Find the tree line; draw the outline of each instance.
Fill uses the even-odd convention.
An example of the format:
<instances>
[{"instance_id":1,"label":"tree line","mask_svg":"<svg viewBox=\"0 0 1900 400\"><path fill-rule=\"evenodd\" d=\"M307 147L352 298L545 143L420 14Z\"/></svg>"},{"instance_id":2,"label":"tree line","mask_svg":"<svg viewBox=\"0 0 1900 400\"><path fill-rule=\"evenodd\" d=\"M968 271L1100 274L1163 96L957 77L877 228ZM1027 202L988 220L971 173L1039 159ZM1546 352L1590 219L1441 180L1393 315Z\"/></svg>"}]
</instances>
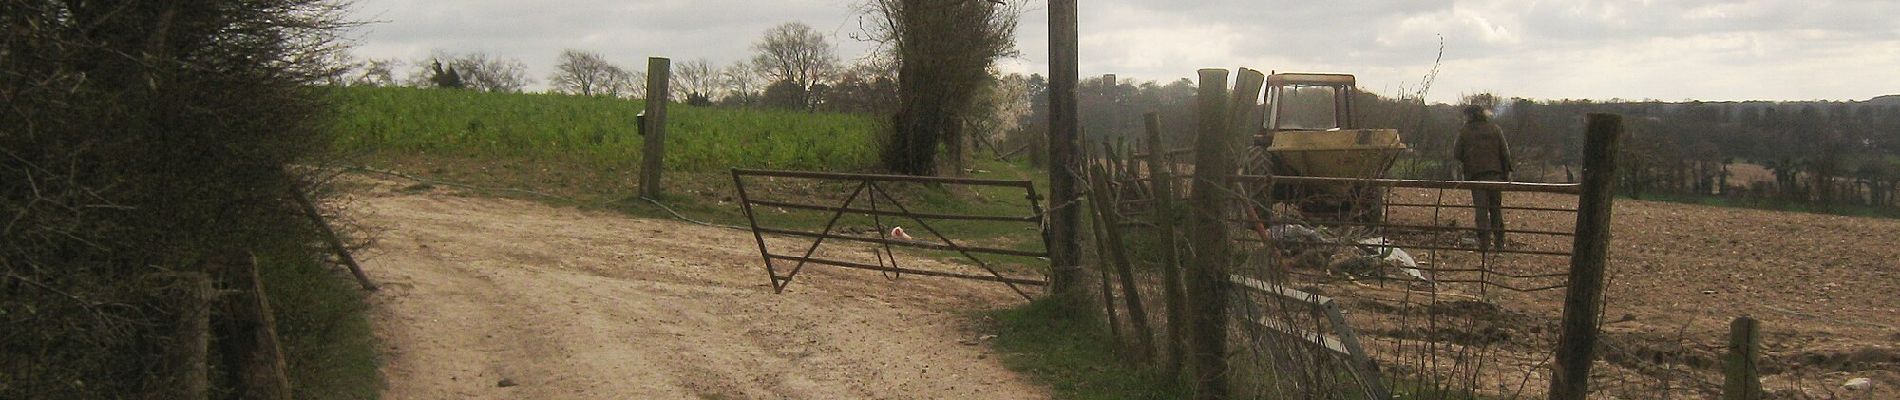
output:
<instances>
[{"instance_id":1,"label":"tree line","mask_svg":"<svg viewBox=\"0 0 1900 400\"><path fill-rule=\"evenodd\" d=\"M1582 114L1597 112L1625 114L1630 136L1623 148L1621 192L1638 198L1654 194L1742 197L1827 205L1893 206L1896 187L1900 187L1900 97L1888 96L1867 101L1753 102L1686 102L1499 99L1486 95L1469 97L1466 103L1485 104L1498 112L1497 122L1508 131L1521 170L1533 172L1530 178L1552 181L1574 181L1581 146ZM1426 154L1445 151L1448 139L1429 132L1451 132L1458 120L1450 106L1437 106L1428 115L1428 133L1410 138ZM1750 172L1767 172L1759 178Z\"/></svg>"},{"instance_id":2,"label":"tree line","mask_svg":"<svg viewBox=\"0 0 1900 400\"><path fill-rule=\"evenodd\" d=\"M668 100L701 106L744 106L831 112L888 112L893 106L896 90L894 63L874 57L851 65L843 62L830 41L807 24L792 22L770 28L753 46L753 56L722 67L704 58L679 61L672 66L670 84L676 97ZM437 50L417 60L342 57L329 61L336 66L323 82L335 86L399 86L461 89L494 92L522 92L538 81L521 60L479 52L457 52ZM571 48L560 51L554 70L544 78L550 93L637 99L645 96L646 72L614 62L599 52Z\"/></svg>"}]
</instances>

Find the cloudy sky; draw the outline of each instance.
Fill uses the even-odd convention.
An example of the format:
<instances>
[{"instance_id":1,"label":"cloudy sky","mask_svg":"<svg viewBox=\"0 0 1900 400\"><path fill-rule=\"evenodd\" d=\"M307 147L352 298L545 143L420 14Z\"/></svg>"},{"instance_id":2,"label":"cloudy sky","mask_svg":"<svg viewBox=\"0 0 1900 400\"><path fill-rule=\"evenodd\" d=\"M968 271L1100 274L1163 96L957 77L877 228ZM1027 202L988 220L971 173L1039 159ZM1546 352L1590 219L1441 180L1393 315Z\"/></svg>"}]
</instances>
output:
<instances>
[{"instance_id":1,"label":"cloudy sky","mask_svg":"<svg viewBox=\"0 0 1900 400\"><path fill-rule=\"evenodd\" d=\"M1081 69L1084 76L1112 73L1143 80L1169 81L1186 77L1203 67L1246 67L1263 70L1355 73L1366 90L1390 95L1415 90L1443 47L1443 60L1429 96L1436 101L1454 101L1461 94L1489 91L1506 97L1687 100L1858 100L1900 92L1900 0L1627 0L1623 1L1457 0L1081 0ZM535 78L543 82L564 47L595 51L620 64L643 70L646 56L664 56L679 60L705 58L720 66L746 58L762 32L779 23L801 21L830 36L846 60L858 58L872 47L852 38L860 33L859 0L356 0L356 18L378 22L357 31L359 56L416 60L435 50L459 52L481 51L526 62ZM1047 0L1028 0L1017 37L1021 56L1001 63L1005 72L1047 72Z\"/></svg>"}]
</instances>

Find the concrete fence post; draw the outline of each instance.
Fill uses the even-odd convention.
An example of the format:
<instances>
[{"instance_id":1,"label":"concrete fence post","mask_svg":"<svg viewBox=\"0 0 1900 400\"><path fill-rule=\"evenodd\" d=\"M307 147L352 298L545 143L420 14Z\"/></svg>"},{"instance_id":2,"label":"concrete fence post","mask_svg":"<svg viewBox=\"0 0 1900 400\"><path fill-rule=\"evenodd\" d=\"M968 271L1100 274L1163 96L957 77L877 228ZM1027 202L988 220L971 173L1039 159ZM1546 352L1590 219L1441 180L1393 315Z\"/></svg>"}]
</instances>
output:
<instances>
[{"instance_id":1,"label":"concrete fence post","mask_svg":"<svg viewBox=\"0 0 1900 400\"><path fill-rule=\"evenodd\" d=\"M669 98L670 60L662 57L651 57L649 61L645 110L641 129L644 139L642 166L640 177L640 196L650 199L657 199L662 192L662 172L664 165L667 107Z\"/></svg>"}]
</instances>

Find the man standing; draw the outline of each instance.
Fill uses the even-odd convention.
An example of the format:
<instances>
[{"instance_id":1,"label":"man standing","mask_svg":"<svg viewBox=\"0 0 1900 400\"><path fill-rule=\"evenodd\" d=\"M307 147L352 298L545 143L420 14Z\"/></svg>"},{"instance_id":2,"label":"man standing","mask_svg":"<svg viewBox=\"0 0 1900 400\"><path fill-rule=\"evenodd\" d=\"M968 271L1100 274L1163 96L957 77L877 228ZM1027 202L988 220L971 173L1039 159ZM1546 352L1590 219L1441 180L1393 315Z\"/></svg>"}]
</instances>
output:
<instances>
[{"instance_id":1,"label":"man standing","mask_svg":"<svg viewBox=\"0 0 1900 400\"><path fill-rule=\"evenodd\" d=\"M1454 157L1461 165L1464 179L1474 181L1509 181L1512 164L1507 143L1499 126L1490 121L1489 111L1480 105L1468 105L1462 108L1466 123L1461 129L1455 145ZM1482 250L1490 249L1493 242L1500 248L1506 245L1500 191L1473 189L1472 193L1478 246Z\"/></svg>"}]
</instances>

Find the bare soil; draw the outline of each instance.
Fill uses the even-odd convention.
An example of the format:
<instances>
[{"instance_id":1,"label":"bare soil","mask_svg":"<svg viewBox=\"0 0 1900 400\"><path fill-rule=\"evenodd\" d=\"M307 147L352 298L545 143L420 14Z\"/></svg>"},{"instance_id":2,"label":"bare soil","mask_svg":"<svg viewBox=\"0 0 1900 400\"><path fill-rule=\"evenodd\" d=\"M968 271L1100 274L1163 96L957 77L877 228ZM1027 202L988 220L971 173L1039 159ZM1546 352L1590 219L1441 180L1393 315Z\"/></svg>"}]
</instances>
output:
<instances>
[{"instance_id":1,"label":"bare soil","mask_svg":"<svg viewBox=\"0 0 1900 400\"><path fill-rule=\"evenodd\" d=\"M771 291L750 232L550 206L529 201L468 197L391 182L375 182L349 195L353 217L375 232L376 242L363 256L368 274L385 288L371 296L375 329L382 342L387 382L386 399L545 399L578 398L643 399L1046 398L1047 392L1006 369L983 341L979 311L1022 304L1024 300L1000 284L929 278L886 279L873 272L811 267L782 295ZM932 260L906 260L914 265L954 268Z\"/></svg>"},{"instance_id":2,"label":"bare soil","mask_svg":"<svg viewBox=\"0 0 1900 400\"><path fill-rule=\"evenodd\" d=\"M1604 338L1614 346L1603 355L1613 364L1624 368L1664 361L1711 373L1721 370L1731 319L1746 315L1762 321L1764 388L1780 395L1807 398L1891 398L1900 392L1900 231L1900 220L1811 214L1620 199L1615 203L1609 259L1609 286L1605 297ZM1527 293L1494 290L1488 298L1510 312L1550 317L1562 314L1562 290ZM1567 270L1567 258L1502 255L1487 260L1496 269L1519 274L1560 274ZM1570 231L1574 214L1511 210L1506 217L1513 229ZM1394 212L1394 219L1413 224L1472 225L1468 210L1426 216L1423 211ZM1574 209L1576 196L1536 194L1506 195L1506 205ZM1526 234L1511 237L1518 249L1568 251L1570 237ZM1874 380L1874 393L1843 393L1838 386L1856 376ZM1396 198L1413 203L1439 202L1437 191L1414 190L1395 193ZM1440 265L1478 265L1474 254L1437 254ZM1469 194L1454 192L1442 198L1448 204L1469 204ZM1531 288L1562 280L1522 279L1512 282Z\"/></svg>"}]
</instances>

